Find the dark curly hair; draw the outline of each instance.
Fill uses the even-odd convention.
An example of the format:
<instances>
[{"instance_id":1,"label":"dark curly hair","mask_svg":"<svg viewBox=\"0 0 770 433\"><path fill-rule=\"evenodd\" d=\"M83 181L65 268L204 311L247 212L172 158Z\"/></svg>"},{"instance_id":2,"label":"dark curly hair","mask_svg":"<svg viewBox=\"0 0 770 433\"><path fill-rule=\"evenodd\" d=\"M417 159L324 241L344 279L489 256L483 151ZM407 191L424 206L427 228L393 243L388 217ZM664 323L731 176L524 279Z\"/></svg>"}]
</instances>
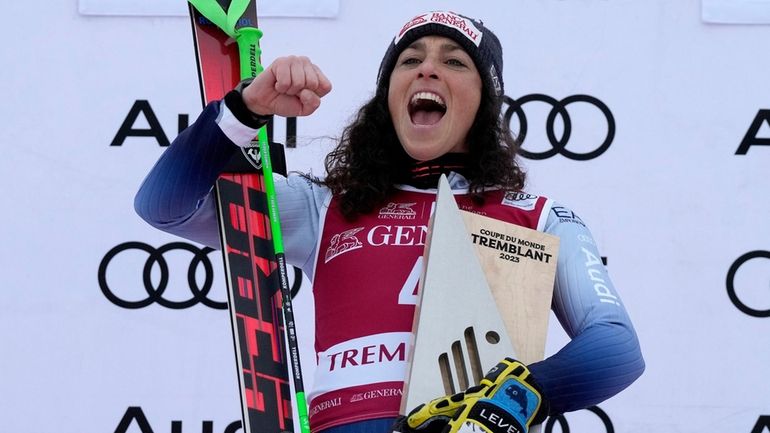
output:
<instances>
[{"instance_id":1,"label":"dark curly hair","mask_svg":"<svg viewBox=\"0 0 770 433\"><path fill-rule=\"evenodd\" d=\"M325 160L327 175L324 179L307 177L314 183L328 187L338 199L343 216L350 220L369 212L385 202L394 189L395 184L408 183L411 176L411 168L416 162L403 149L396 134L388 107L387 86L380 86L375 96L360 108L353 120L343 131L336 148L328 154ZM508 191L517 191L523 188L526 176L516 160L518 145L501 116L502 100L484 85L480 105L475 119L468 133L469 149L467 156L466 176L470 184L469 189L476 202L483 202L483 191L485 187L498 187Z\"/></svg>"}]
</instances>

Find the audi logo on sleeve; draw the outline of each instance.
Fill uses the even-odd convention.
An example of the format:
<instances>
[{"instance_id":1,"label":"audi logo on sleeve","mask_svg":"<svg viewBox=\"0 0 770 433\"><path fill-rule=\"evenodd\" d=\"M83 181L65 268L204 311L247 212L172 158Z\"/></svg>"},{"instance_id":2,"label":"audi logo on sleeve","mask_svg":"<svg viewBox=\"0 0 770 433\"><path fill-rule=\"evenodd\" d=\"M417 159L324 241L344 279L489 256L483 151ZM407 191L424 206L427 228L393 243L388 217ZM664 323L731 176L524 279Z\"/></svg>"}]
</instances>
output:
<instances>
[{"instance_id":1,"label":"audi logo on sleeve","mask_svg":"<svg viewBox=\"0 0 770 433\"><path fill-rule=\"evenodd\" d=\"M741 299L736 292L736 276L744 274L739 272L748 262L752 261L751 269L743 271L747 274L755 275L759 274L757 267L761 262L765 270L770 269L769 262L766 260L753 262L753 259L770 259L770 251L756 250L742 255L732 264L728 271L726 279L726 287L729 298L738 310L750 316L761 318L770 317L770 302L764 305L765 309L755 306L749 306L746 299ZM769 270L762 274L766 277L770 272ZM764 288L768 287L765 279Z\"/></svg>"},{"instance_id":2,"label":"audi logo on sleeve","mask_svg":"<svg viewBox=\"0 0 770 433\"><path fill-rule=\"evenodd\" d=\"M505 96L504 118L521 145L519 152L525 158L536 160L543 160L559 154L567 158L578 161L590 160L598 157L608 150L614 140L616 129L615 118L607 105L596 97L580 94L569 96L560 100L544 94L529 94L516 99ZM550 108L545 121L545 133L548 143L545 150L535 151L532 143L526 140L531 127L541 127L537 125L531 125L531 119L527 116L530 111L524 107L533 102L546 103ZM580 122L582 127L594 129L603 125L606 129L606 134L590 143L574 143L573 137L573 126L576 122ZM579 119L570 114L574 105L586 105L600 113L604 125L587 124L594 121L593 117L585 118L581 115ZM515 116L518 123L518 129L511 123Z\"/></svg>"},{"instance_id":3,"label":"audi logo on sleeve","mask_svg":"<svg viewBox=\"0 0 770 433\"><path fill-rule=\"evenodd\" d=\"M548 418L544 425L543 433L554 433L554 427L557 423L560 428L555 431L565 433L582 433L583 431L570 426L564 415L556 415ZM604 433L614 433L614 427L612 422L608 415L602 409L597 406L592 406L583 410L593 414L598 417L603 426ZM590 433L601 433L601 430L591 428ZM582 410L577 413L583 412Z\"/></svg>"},{"instance_id":4,"label":"audi logo on sleeve","mask_svg":"<svg viewBox=\"0 0 770 433\"><path fill-rule=\"evenodd\" d=\"M210 253L215 250L209 247L200 247L184 242L172 242L156 248L143 242L129 241L118 245L107 252L98 267L98 284L105 297L116 306L127 309L139 309L155 304L171 309L185 309L201 304L214 309L225 310L229 307L225 299L214 299L211 294L214 283L214 267L210 258ZM188 295L180 297L176 289L173 296L168 294L171 279L178 281L181 274ZM296 296L302 283L302 272L294 266L294 279L291 289L292 299ZM107 277L111 273L121 272L137 275L135 280L115 282ZM136 254L141 254L140 264L130 260L128 256L136 259ZM224 280L217 283L224 286ZM174 260L169 259L173 253Z\"/></svg>"}]
</instances>

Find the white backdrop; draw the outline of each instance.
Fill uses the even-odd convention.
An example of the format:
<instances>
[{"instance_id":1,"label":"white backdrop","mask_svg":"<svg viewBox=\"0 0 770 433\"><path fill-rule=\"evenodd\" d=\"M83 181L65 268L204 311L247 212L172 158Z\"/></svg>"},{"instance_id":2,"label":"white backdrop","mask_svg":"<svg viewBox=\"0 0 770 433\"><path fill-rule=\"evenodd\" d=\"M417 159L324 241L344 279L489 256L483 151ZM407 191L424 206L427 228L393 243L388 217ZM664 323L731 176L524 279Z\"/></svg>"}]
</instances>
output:
<instances>
[{"instance_id":1,"label":"white backdrop","mask_svg":"<svg viewBox=\"0 0 770 433\"><path fill-rule=\"evenodd\" d=\"M637 329L648 366L645 375L624 392L600 405L618 432L700 432L706 430L754 433L770 431L770 239L768 194L770 159L770 58L766 54L770 27L762 25L722 25L702 22L706 12L697 0L562 0L375 2L342 0L336 18L264 18L263 63L283 54L307 54L327 73L335 87L314 117L298 119L298 147L289 151L289 169L319 172L330 141L317 138L336 135L358 105L372 94L379 61L389 40L405 21L425 9L449 9L481 18L504 41L506 94L515 99L539 93L561 100L572 95L588 95L608 106L617 128L607 151L583 162L558 155L542 160L525 160L531 192L547 195L573 208L592 229ZM142 179L163 150L155 137L129 137L118 146L109 146L136 101L147 101L168 139L175 137L180 113L194 118L201 109L188 19L177 17L96 17L79 15L76 0L5 4L0 75L5 103L0 108L3 190L0 321L0 415L4 432L234 432L239 413L236 376L227 313L201 304L174 310L156 304L129 310L111 303L99 287L97 270L108 251L125 242L142 242L157 248L180 240L152 229L133 214L132 199ZM574 153L596 150L608 132L607 119L589 103L568 104L572 132L566 148ZM147 255L135 250L122 253L109 263L105 278L112 292L129 301L147 298L141 276ZM534 152L550 148L545 126L550 107L540 101L523 105L529 129L523 147ZM188 251L168 251L170 282L164 298L181 301L192 296L186 276L192 257ZM304 284L295 303L301 318L306 373L311 371L309 288ZM570 432L604 432L599 418L583 411L567 415ZM225 300L220 255L209 254L215 270L210 300ZM548 352L553 353L567 340L556 324L549 333ZM754 251L748 258L729 279L727 273L739 257ZM148 118L143 114L132 127L148 128ZM737 300L731 302L727 287L732 281ZM563 132L563 120L556 120L556 137ZM205 278L203 267L197 270L199 283Z\"/></svg>"}]
</instances>

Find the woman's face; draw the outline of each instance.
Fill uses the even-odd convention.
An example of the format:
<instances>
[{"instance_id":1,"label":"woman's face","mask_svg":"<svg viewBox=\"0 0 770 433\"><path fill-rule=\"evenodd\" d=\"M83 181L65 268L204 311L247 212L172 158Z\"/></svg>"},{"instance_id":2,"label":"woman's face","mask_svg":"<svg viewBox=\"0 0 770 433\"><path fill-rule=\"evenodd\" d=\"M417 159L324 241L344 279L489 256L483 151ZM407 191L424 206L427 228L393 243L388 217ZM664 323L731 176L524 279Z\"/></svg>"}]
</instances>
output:
<instances>
[{"instance_id":1,"label":"woman's face","mask_svg":"<svg viewBox=\"0 0 770 433\"><path fill-rule=\"evenodd\" d=\"M477 114L481 98L482 80L471 57L453 40L438 36L425 36L415 41L400 54L390 77L388 104L395 130L403 148L413 158L419 161L434 159L449 152L468 152L467 134Z\"/></svg>"}]
</instances>

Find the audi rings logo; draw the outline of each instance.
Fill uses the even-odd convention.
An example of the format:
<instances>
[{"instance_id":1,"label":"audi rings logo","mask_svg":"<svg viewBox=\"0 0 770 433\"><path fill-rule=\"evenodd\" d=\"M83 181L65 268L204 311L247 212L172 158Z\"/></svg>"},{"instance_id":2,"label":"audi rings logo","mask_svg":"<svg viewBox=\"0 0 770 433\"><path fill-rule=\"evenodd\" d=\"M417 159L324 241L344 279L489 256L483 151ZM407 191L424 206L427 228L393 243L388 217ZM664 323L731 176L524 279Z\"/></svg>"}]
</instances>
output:
<instances>
[{"instance_id":1,"label":"audi rings logo","mask_svg":"<svg viewBox=\"0 0 770 433\"><path fill-rule=\"evenodd\" d=\"M108 251L100 263L98 271L98 283L104 296L114 304L120 307L128 309L140 309L155 303L170 309L185 309L200 303L214 309L224 310L228 308L226 300L212 300L209 296L214 284L214 268L209 256L213 249L208 247L199 247L183 242L174 242L155 248L145 243L132 241L120 244ZM130 300L125 296L119 296L113 288L108 283L107 275L112 263L120 254L125 254L130 251L146 253L144 264L137 267L136 271L141 273L141 280L145 293ZM172 271L166 256L170 251L180 251L193 254L186 269L186 281L192 296L187 299L179 300L172 300L165 296L172 275ZM294 281L291 288L292 298L296 295L302 283L302 273L298 268L294 268ZM197 275L202 269L203 281L199 284ZM154 282L153 275L156 269L159 276Z\"/></svg>"},{"instance_id":2,"label":"audi rings logo","mask_svg":"<svg viewBox=\"0 0 770 433\"><path fill-rule=\"evenodd\" d=\"M736 292L735 284L736 276L739 270L751 260L757 258L770 259L770 251L757 250L749 252L739 257L728 270L726 281L726 287L729 298L734 305L742 312L750 316L762 318L770 317L770 308L764 309L753 308L747 305L745 301L739 298ZM747 270L743 272L749 273L752 270Z\"/></svg>"},{"instance_id":3,"label":"audi rings logo","mask_svg":"<svg viewBox=\"0 0 770 433\"><path fill-rule=\"evenodd\" d=\"M525 158L536 160L546 159L558 154L573 160L584 161L596 158L608 150L614 140L616 129L615 118L607 105L595 97L582 94L569 96L561 100L542 94L529 94L516 99L507 96L503 97L507 107L504 112L504 119L511 128L521 144L520 153ZM584 152L567 149L573 132L572 118L567 109L569 105L579 103L587 104L598 110L603 116L606 122L607 132L603 139L597 142L591 150ZM542 151L533 151L526 148L528 134L530 125L524 109L525 105L532 102L541 102L547 104L551 107L545 121L545 130L550 149ZM511 122L515 114L519 125L517 132ZM557 117L561 122L561 128L557 128Z\"/></svg>"},{"instance_id":4,"label":"audi rings logo","mask_svg":"<svg viewBox=\"0 0 770 433\"><path fill-rule=\"evenodd\" d=\"M561 433L570 433L571 431L570 426L566 419L563 415L556 415L558 416L549 417L544 427L544 433L553 433L555 425L558 423ZM606 433L614 433L614 427L609 417L602 409L597 406L591 406L584 410L592 413L597 416L603 425ZM600 430L592 429L590 433L596 433ZM580 411L579 413L584 411Z\"/></svg>"},{"instance_id":5,"label":"audi rings logo","mask_svg":"<svg viewBox=\"0 0 770 433\"><path fill-rule=\"evenodd\" d=\"M227 303L223 301L215 301L207 297L213 286L213 267L208 255L213 249L208 247L200 248L190 244L181 242L174 242L156 248L141 242L125 242L113 248L105 255L100 264L98 272L99 285L103 293L113 304L126 309L139 309L155 303L170 309L185 309L200 303L215 309L227 309ZM142 269L142 282L147 296L142 299L134 301L124 299L118 296L107 283L107 273L110 263L120 254L130 250L137 250L147 253L147 258ZM191 298L181 301L175 301L164 298L164 294L167 290L170 277L169 265L163 254L174 250L187 251L193 255L188 267L186 277L192 294ZM196 273L199 266L203 267L205 277L202 285L197 284ZM157 283L153 282L152 274L155 267L159 270L160 277Z\"/></svg>"}]
</instances>

